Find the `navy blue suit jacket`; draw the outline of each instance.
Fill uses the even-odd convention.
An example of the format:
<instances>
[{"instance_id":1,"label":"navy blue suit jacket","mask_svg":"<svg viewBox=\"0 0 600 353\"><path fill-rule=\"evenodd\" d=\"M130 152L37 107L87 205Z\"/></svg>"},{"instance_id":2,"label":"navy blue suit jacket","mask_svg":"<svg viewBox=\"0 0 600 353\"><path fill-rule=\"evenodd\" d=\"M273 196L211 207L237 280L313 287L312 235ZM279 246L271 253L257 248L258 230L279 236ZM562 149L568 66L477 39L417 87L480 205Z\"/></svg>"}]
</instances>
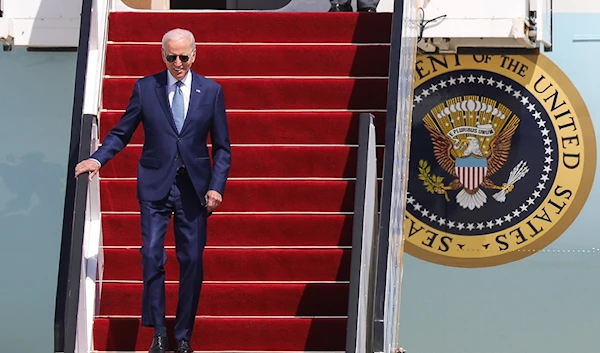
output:
<instances>
[{"instance_id":1,"label":"navy blue suit jacket","mask_svg":"<svg viewBox=\"0 0 600 353\"><path fill-rule=\"evenodd\" d=\"M228 177L231 159L231 154L223 92L220 84L192 72L192 84L188 112L180 134L177 131L168 100L167 70L159 73L139 79L135 84L127 109L117 125L109 132L102 142L102 146L91 156L104 165L127 145L141 121L144 131L144 140L143 151L138 165L137 186L137 196L139 200L156 201L166 197L174 181L179 163L176 159L180 154L200 201L205 205L204 196L208 190L214 190L224 195L226 181ZM211 168L207 144L207 139L209 132L211 137L213 164Z\"/></svg>"}]
</instances>

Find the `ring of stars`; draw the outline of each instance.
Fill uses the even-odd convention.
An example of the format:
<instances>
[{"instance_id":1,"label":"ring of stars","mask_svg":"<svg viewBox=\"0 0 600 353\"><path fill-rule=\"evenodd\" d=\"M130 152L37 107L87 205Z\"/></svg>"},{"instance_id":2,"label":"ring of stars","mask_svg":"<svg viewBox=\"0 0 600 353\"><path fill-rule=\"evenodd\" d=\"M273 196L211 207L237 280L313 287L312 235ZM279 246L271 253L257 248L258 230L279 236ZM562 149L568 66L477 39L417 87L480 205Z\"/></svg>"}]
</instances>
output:
<instances>
[{"instance_id":1,"label":"ring of stars","mask_svg":"<svg viewBox=\"0 0 600 353\"><path fill-rule=\"evenodd\" d=\"M531 113L537 124L544 142L545 150L545 157L543 170L538 183L528 199L515 209L503 216L485 221L472 223L458 222L444 218L428 210L421 204L408 192L407 195L407 204L410 205L415 212L419 212L423 218L428 218L432 223L436 221L439 226L445 227L451 230L456 228L460 231L465 229L469 231L486 229L493 230L506 222L510 222L514 219L518 219L534 205L537 199L541 197L542 190L546 189L546 185L550 178L549 176L552 171L552 165L553 159L551 154L555 151L551 148L552 140L549 135L551 131L546 128L546 121L542 119L541 112L537 110L536 105L529 101L529 97L523 94L509 85L504 84L501 80L497 81L492 78L481 75L477 77L472 74L466 77L461 74L458 78L452 77L433 84L428 88L424 88L420 93L414 96L413 108L424 100L423 97L427 97L440 89L446 88L467 83L491 86L510 94L517 100Z\"/></svg>"}]
</instances>

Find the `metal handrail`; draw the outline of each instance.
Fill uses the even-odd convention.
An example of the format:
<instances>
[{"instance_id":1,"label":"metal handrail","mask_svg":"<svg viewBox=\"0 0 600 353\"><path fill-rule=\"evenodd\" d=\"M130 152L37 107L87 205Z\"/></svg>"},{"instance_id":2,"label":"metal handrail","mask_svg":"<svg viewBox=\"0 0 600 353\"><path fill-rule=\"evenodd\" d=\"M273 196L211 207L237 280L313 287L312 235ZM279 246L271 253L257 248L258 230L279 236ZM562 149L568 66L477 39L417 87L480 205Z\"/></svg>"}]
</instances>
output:
<instances>
[{"instance_id":1,"label":"metal handrail","mask_svg":"<svg viewBox=\"0 0 600 353\"><path fill-rule=\"evenodd\" d=\"M372 352L372 343L371 336L374 310L373 303L373 297L375 285L375 272L376 246L378 242L377 224L379 207L378 202L378 191L376 147L374 115L366 113L361 113L359 119L359 139L357 163L357 173L355 191L355 199L350 282L346 344L346 353L359 353Z\"/></svg>"}]
</instances>

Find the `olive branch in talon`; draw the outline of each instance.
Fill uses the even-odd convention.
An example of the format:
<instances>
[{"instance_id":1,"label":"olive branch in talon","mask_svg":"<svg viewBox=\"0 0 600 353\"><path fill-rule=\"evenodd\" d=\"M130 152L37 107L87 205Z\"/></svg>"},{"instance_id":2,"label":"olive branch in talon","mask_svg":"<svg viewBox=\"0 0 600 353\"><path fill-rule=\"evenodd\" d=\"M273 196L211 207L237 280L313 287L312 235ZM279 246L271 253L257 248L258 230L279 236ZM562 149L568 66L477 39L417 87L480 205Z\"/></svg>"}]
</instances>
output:
<instances>
[{"instance_id":1,"label":"olive branch in talon","mask_svg":"<svg viewBox=\"0 0 600 353\"><path fill-rule=\"evenodd\" d=\"M431 175L431 167L426 160L419 160L419 179L423 181L423 184L428 192L434 194L439 194L444 195L446 201L450 201L447 190L452 190L452 187L444 185L443 181L444 177L441 176Z\"/></svg>"}]
</instances>

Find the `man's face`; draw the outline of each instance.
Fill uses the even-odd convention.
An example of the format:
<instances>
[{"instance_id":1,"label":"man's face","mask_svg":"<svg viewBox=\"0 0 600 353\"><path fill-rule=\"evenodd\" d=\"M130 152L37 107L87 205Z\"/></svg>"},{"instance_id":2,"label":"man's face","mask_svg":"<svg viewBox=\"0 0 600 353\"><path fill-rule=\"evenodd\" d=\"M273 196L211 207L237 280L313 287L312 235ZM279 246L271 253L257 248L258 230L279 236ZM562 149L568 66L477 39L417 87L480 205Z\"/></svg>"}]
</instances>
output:
<instances>
[{"instance_id":1,"label":"man's face","mask_svg":"<svg viewBox=\"0 0 600 353\"><path fill-rule=\"evenodd\" d=\"M182 80L186 75L190 69L195 59L195 50L191 50L191 43L186 39L177 39L168 41L162 51L164 63L171 74L178 80Z\"/></svg>"}]
</instances>

